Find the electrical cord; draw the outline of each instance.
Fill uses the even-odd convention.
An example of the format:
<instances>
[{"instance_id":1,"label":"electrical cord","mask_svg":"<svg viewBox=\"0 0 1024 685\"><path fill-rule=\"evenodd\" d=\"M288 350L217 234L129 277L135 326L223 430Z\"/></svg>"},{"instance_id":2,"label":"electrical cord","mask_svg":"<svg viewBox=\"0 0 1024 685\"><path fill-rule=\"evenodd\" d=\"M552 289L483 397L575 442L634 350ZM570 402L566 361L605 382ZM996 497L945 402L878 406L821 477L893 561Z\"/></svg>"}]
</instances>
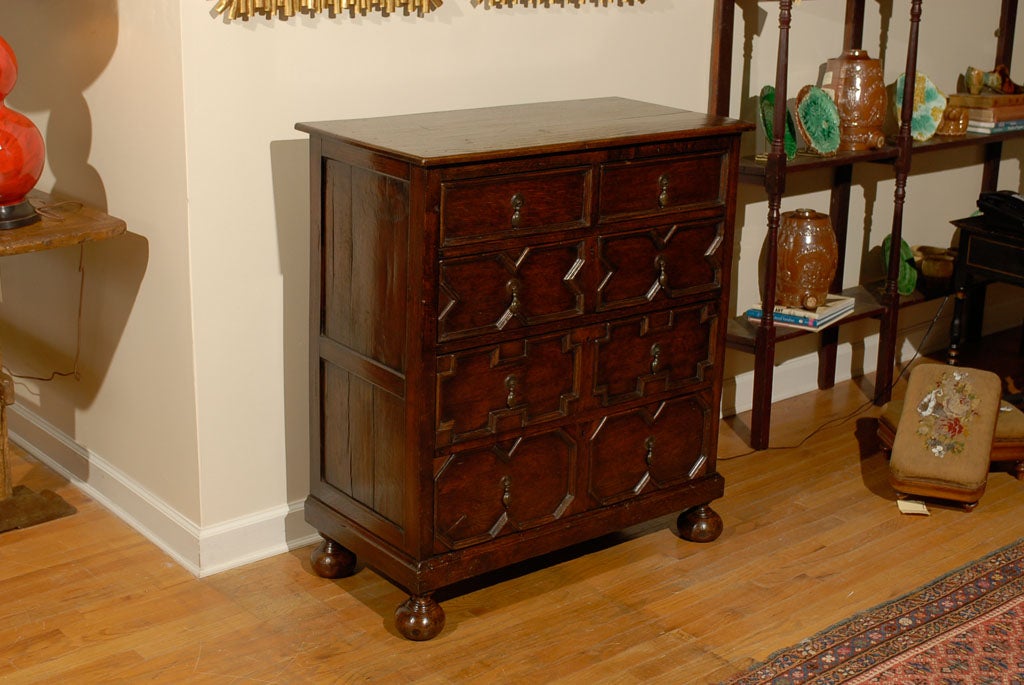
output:
<instances>
[{"instance_id":1,"label":"electrical cord","mask_svg":"<svg viewBox=\"0 0 1024 685\"><path fill-rule=\"evenodd\" d=\"M827 428L840 425L864 412L874 403L873 399L869 399L847 415L833 418L820 424L807 434L798 442L792 445L778 446L770 446L762 450L754 449L727 457L719 457L717 461L728 461L756 454L771 451L799 449L811 438ZM946 295L937 309L911 359L903 365L889 387L889 391L891 392L920 355L920 351L930 336L946 305L950 296Z\"/></svg>"}]
</instances>

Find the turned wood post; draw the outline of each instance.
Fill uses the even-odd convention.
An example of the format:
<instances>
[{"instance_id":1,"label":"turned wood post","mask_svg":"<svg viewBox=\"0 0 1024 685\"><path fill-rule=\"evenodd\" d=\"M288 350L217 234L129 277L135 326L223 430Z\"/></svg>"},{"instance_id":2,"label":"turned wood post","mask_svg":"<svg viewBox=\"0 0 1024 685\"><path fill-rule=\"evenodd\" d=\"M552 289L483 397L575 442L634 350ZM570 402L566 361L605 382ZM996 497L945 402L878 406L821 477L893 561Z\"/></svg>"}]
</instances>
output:
<instances>
[{"instance_id":1,"label":"turned wood post","mask_svg":"<svg viewBox=\"0 0 1024 685\"><path fill-rule=\"evenodd\" d=\"M7 408L13 401L13 385L11 377L0 371L0 500L5 500L11 497L13 493L13 485L9 455L8 432L8 413Z\"/></svg>"}]
</instances>

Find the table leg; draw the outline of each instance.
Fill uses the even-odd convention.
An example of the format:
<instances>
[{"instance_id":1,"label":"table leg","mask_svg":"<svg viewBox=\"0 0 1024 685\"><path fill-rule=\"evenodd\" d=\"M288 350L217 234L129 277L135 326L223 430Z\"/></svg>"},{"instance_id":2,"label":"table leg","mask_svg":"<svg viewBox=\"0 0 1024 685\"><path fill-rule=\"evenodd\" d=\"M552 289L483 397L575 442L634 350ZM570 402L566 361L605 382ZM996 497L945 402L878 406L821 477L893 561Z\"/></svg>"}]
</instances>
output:
<instances>
[{"instance_id":1,"label":"table leg","mask_svg":"<svg viewBox=\"0 0 1024 685\"><path fill-rule=\"evenodd\" d=\"M8 436L8 408L14 401L13 380L10 375L0 372L0 533L19 528L25 528L75 513L75 509L54 492L45 489L37 493L24 486L15 487L13 483Z\"/></svg>"},{"instance_id":2,"label":"table leg","mask_svg":"<svg viewBox=\"0 0 1024 685\"><path fill-rule=\"evenodd\" d=\"M10 499L13 494L13 488L8 439L8 414L7 407L14 401L13 382L9 375L0 371L0 501Z\"/></svg>"},{"instance_id":3,"label":"table leg","mask_svg":"<svg viewBox=\"0 0 1024 685\"><path fill-rule=\"evenodd\" d=\"M967 291L966 284L959 284L955 292L953 313L950 328L950 340L947 355L947 364L955 366L959 364L959 359L964 338L964 313L966 301L966 295Z\"/></svg>"}]
</instances>

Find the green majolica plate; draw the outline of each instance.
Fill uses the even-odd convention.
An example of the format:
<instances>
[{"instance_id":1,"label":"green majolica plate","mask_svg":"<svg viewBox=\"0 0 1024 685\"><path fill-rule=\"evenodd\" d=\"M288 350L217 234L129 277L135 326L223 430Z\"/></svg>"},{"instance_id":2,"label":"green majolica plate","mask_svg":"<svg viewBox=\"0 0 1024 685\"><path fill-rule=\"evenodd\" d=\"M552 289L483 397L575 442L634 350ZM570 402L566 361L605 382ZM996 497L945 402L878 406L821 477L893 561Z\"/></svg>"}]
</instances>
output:
<instances>
[{"instance_id":1,"label":"green majolica plate","mask_svg":"<svg viewBox=\"0 0 1024 685\"><path fill-rule=\"evenodd\" d=\"M773 86L767 85L761 89L759 100L759 110L762 123L769 147L774 137L774 120L775 90ZM793 119L787 108L786 117L786 125L783 140L784 151L788 159L793 159L796 155L797 149L796 132Z\"/></svg>"},{"instance_id":2,"label":"green majolica plate","mask_svg":"<svg viewBox=\"0 0 1024 685\"><path fill-rule=\"evenodd\" d=\"M810 151L823 155L833 155L838 148L840 141L840 121L837 107L831 96L821 88L809 85L803 87L797 96L796 107L796 124Z\"/></svg>"},{"instance_id":3,"label":"green majolica plate","mask_svg":"<svg viewBox=\"0 0 1024 685\"><path fill-rule=\"evenodd\" d=\"M936 132L943 118L947 102L945 96L925 74L917 73L914 94L914 107L911 120L911 135L914 140L925 141L931 138ZM900 121L900 110L902 105L904 88L905 74L900 74L896 82L896 95L894 104L896 120Z\"/></svg>"}]
</instances>

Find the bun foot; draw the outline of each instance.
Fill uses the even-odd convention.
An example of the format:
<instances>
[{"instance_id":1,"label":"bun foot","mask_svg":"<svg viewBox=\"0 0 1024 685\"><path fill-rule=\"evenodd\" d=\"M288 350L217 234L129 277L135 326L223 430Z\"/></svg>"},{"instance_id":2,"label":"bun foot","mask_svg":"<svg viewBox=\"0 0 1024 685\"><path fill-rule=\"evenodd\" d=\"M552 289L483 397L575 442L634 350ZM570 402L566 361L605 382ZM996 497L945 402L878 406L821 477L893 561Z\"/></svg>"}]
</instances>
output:
<instances>
[{"instance_id":1,"label":"bun foot","mask_svg":"<svg viewBox=\"0 0 1024 685\"><path fill-rule=\"evenodd\" d=\"M678 533L681 538L696 542L711 542L719 537L723 529L723 523L721 517L707 505L700 505L680 514L677 520Z\"/></svg>"},{"instance_id":2,"label":"bun foot","mask_svg":"<svg viewBox=\"0 0 1024 685\"><path fill-rule=\"evenodd\" d=\"M350 576L355 572L356 560L355 554L335 541L323 536L323 541L311 553L310 558L313 570L319 577L334 579Z\"/></svg>"},{"instance_id":3,"label":"bun foot","mask_svg":"<svg viewBox=\"0 0 1024 685\"><path fill-rule=\"evenodd\" d=\"M396 608L395 615L397 631L406 638L413 641L423 641L430 640L441 632L445 624L445 613L441 606L431 597L427 596L412 596Z\"/></svg>"}]
</instances>

